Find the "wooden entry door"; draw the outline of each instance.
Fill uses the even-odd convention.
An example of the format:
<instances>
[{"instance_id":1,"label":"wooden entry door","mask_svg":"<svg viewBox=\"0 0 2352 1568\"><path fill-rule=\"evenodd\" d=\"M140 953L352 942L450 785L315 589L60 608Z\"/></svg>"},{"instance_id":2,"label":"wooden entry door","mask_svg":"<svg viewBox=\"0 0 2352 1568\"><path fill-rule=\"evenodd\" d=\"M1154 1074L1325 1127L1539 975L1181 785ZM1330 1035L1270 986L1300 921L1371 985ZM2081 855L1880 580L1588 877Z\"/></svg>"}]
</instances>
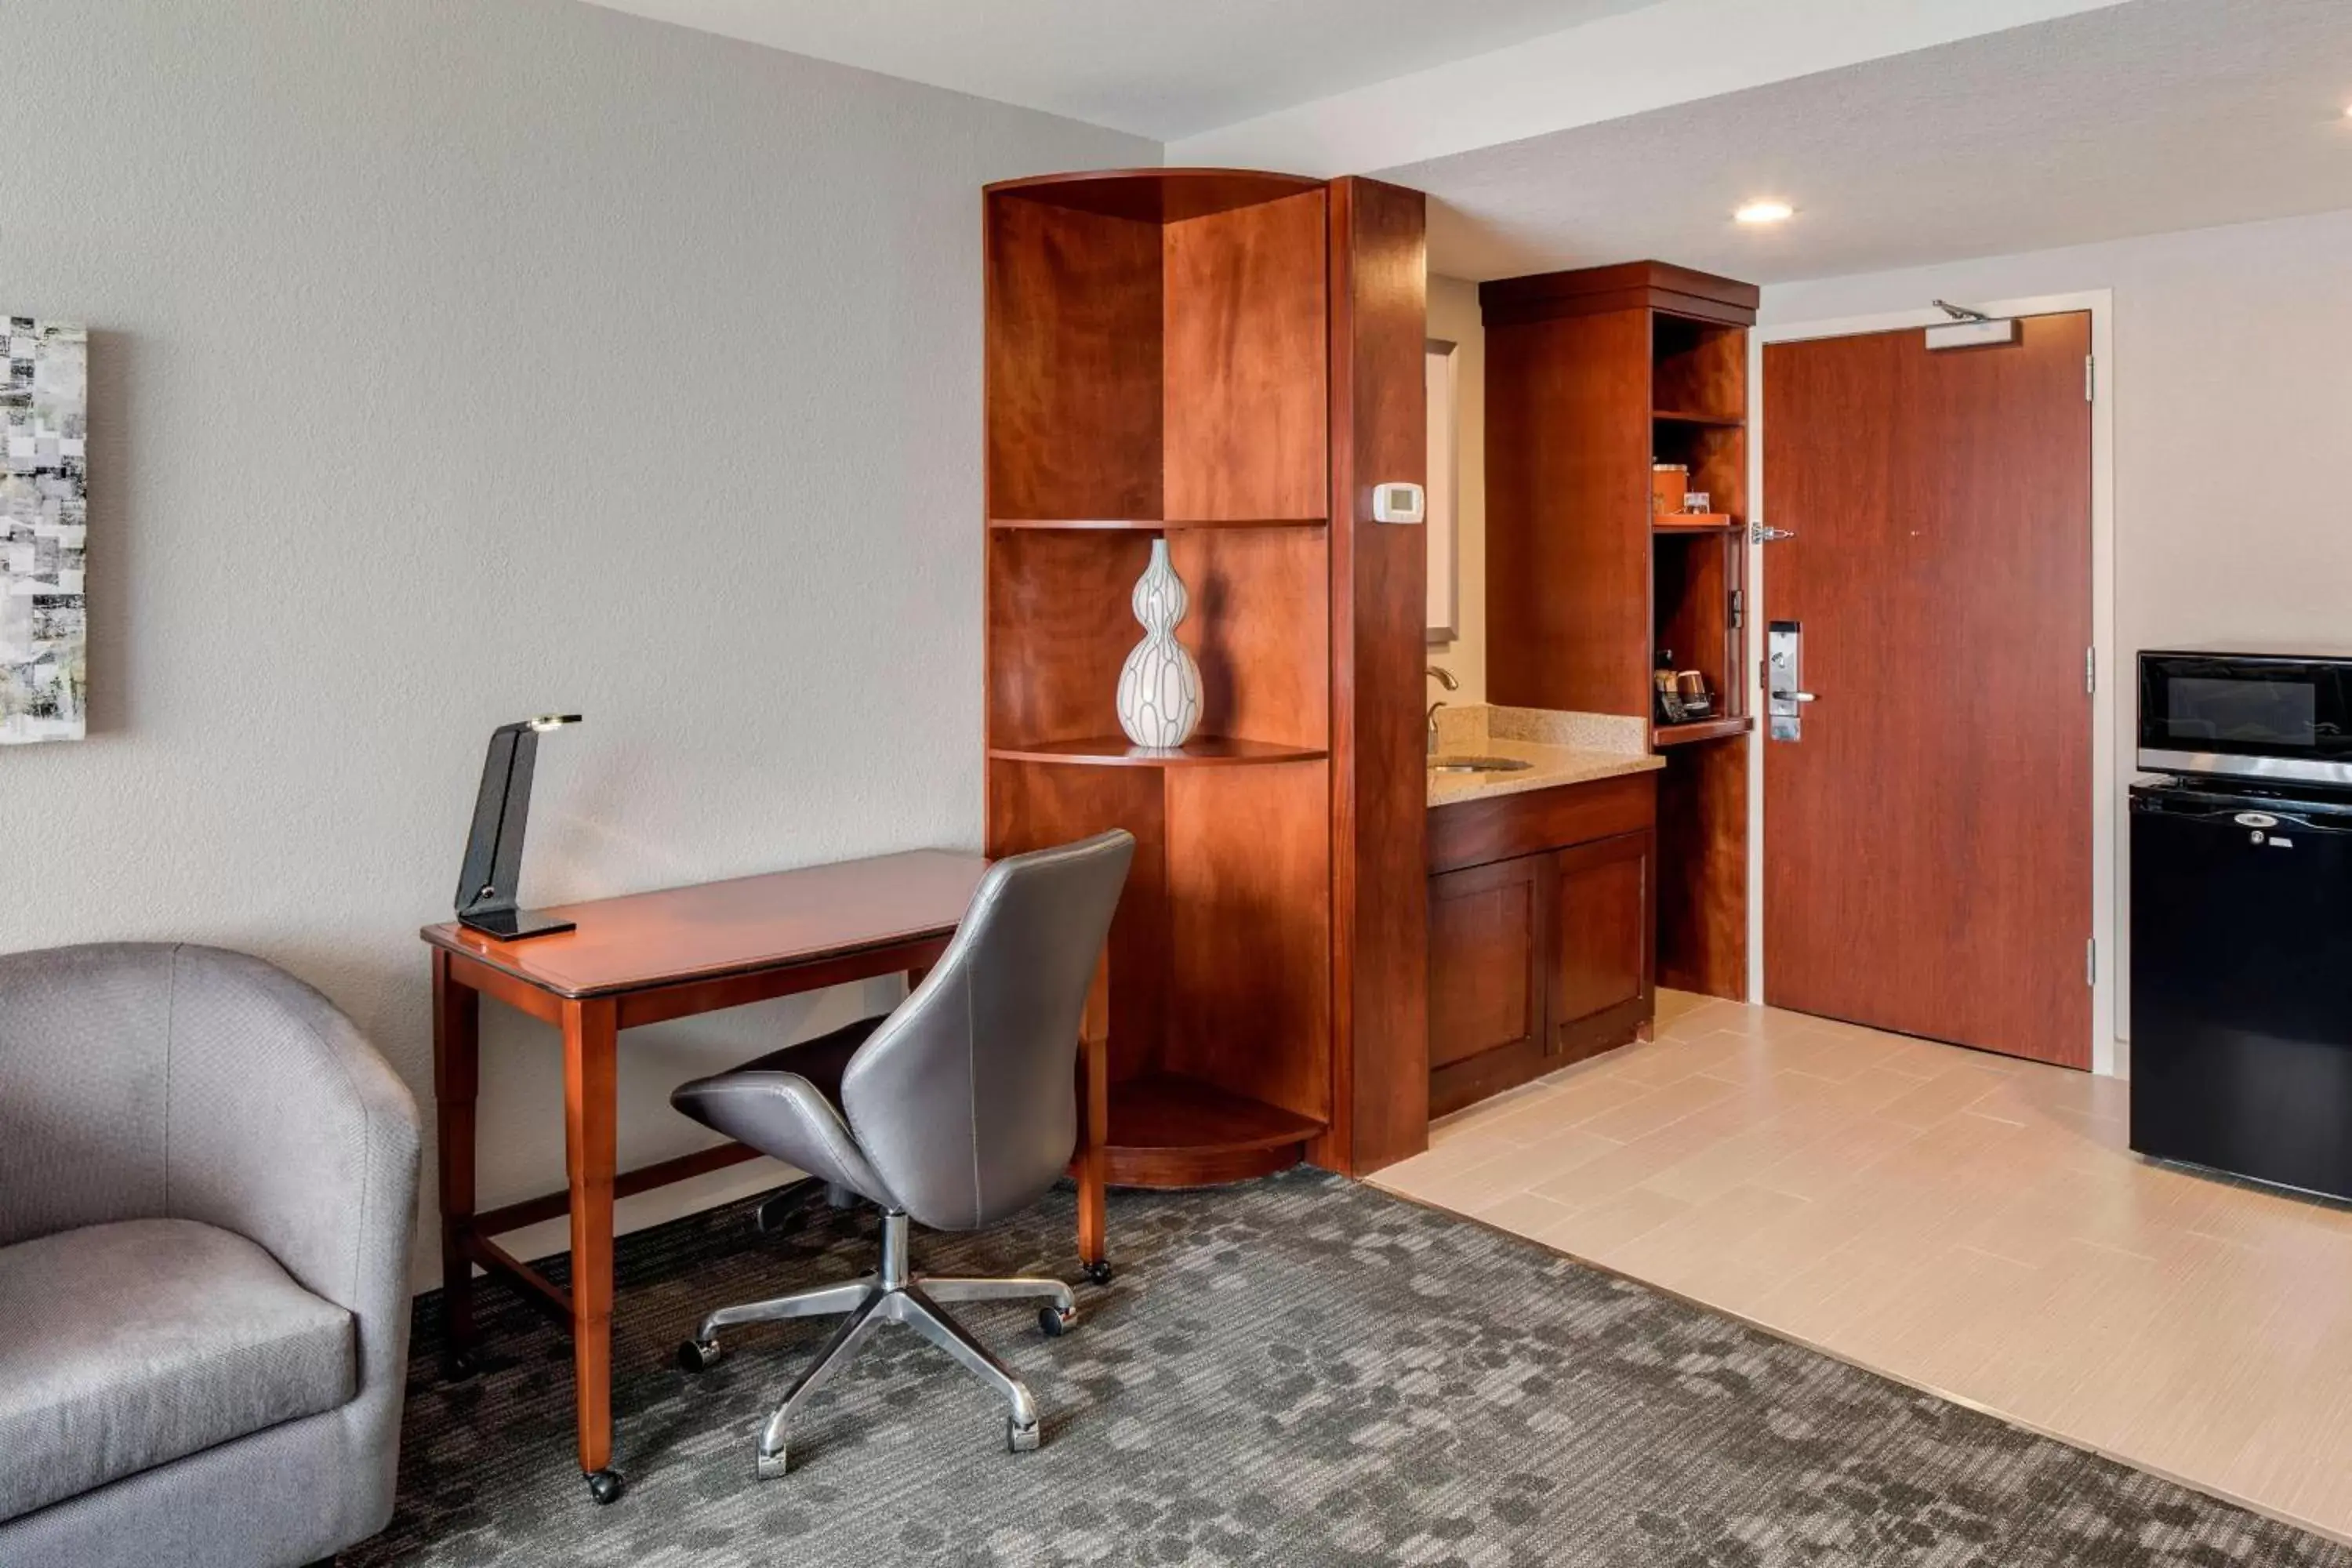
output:
<instances>
[{"instance_id":1,"label":"wooden entry door","mask_svg":"<svg viewBox=\"0 0 2352 1568\"><path fill-rule=\"evenodd\" d=\"M2092 931L2091 485L2088 314L2024 319L2015 345L1929 352L1918 330L1773 344L1764 350L1764 517L1795 535L1767 549L1765 618L1801 625L1801 739L1765 744L1763 936L1766 999L1770 1005L2078 1068L2089 1067L2092 1005L2086 958Z\"/></svg>"}]
</instances>

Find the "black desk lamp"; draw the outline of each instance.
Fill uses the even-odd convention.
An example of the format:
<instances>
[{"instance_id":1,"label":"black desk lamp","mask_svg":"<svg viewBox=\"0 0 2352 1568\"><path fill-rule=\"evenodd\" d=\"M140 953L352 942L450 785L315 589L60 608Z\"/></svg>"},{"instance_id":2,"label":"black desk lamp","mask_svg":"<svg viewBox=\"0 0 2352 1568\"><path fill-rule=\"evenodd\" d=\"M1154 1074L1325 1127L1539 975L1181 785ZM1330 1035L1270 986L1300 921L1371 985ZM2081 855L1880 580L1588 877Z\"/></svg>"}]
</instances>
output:
<instances>
[{"instance_id":1,"label":"black desk lamp","mask_svg":"<svg viewBox=\"0 0 2352 1568\"><path fill-rule=\"evenodd\" d=\"M548 715L499 726L491 736L457 895L457 919L462 926L507 941L559 933L575 929L574 923L517 907L515 896L526 829L538 740L541 732L583 721L580 714Z\"/></svg>"}]
</instances>

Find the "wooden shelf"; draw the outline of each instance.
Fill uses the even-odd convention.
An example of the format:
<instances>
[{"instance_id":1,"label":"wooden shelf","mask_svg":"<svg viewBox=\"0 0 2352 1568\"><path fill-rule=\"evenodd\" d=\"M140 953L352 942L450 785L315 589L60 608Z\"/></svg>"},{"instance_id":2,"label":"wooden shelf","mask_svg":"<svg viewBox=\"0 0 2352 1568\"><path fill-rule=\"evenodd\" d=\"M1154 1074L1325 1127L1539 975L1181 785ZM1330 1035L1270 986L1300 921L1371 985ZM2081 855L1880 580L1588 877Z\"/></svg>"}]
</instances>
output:
<instances>
[{"instance_id":1,"label":"wooden shelf","mask_svg":"<svg viewBox=\"0 0 2352 1568\"><path fill-rule=\"evenodd\" d=\"M1258 1176L1290 1166L1303 1158L1307 1142L1324 1131L1326 1123L1173 1072L1155 1072L1110 1085L1108 1151L1111 1185L1168 1188L1222 1184Z\"/></svg>"},{"instance_id":2,"label":"wooden shelf","mask_svg":"<svg viewBox=\"0 0 2352 1568\"><path fill-rule=\"evenodd\" d=\"M1654 715L1655 655L1670 649L1675 670L1697 670L1723 711L1746 706L1755 687L1746 629L1733 624L1748 578L1750 341L1760 293L1755 286L1654 260L1480 284L1486 323L1487 693L1498 705ZM1744 995L1748 909L1746 753L1752 719L1721 717L1651 729L1652 747L1667 760L1657 781L1656 971L1720 996ZM1654 513L1657 464L1680 465L1713 515Z\"/></svg>"},{"instance_id":3,"label":"wooden shelf","mask_svg":"<svg viewBox=\"0 0 2352 1568\"><path fill-rule=\"evenodd\" d=\"M1306 1158L1353 1174L1419 1152L1425 1142L1422 825L1426 798L1418 729L1388 721L1418 700L1425 659L1420 529L1355 531L1339 498L1362 495L1376 476L1418 473L1427 435L1418 419L1388 419L1396 388L1418 385L1425 331L1423 197L1397 186L1226 170L1143 169L1039 177L990 185L982 203L986 754L986 852L1007 856L1122 827L1137 845L1108 939L1111 1180L1130 1184L1193 1185L1253 1177ZM1200 668L1202 735L1166 751L1130 745L1113 710L1118 675L1141 632L1129 613L1136 583L1159 548L1189 590L1182 634ZM1333 1099L1340 1084L1381 1086L1342 1110ZM1331 776L1344 766L1354 785L1336 796Z\"/></svg>"},{"instance_id":4,"label":"wooden shelf","mask_svg":"<svg viewBox=\"0 0 2352 1568\"><path fill-rule=\"evenodd\" d=\"M1123 736L1098 736L1024 745L991 747L989 754L992 760L1037 762L1089 766L1154 767L1229 766L1311 761L1328 757L1328 751L1234 737L1196 735L1182 747L1168 750L1135 746Z\"/></svg>"},{"instance_id":5,"label":"wooden shelf","mask_svg":"<svg viewBox=\"0 0 2352 1568\"><path fill-rule=\"evenodd\" d=\"M1744 717L1720 718L1681 724L1653 727L1652 737L1654 748L1712 741L1750 732L1753 719Z\"/></svg>"},{"instance_id":6,"label":"wooden shelf","mask_svg":"<svg viewBox=\"0 0 2352 1568\"><path fill-rule=\"evenodd\" d=\"M1245 519L990 519L991 529L1160 532L1190 531L1312 527L1325 526L1327 518L1316 517Z\"/></svg>"}]
</instances>

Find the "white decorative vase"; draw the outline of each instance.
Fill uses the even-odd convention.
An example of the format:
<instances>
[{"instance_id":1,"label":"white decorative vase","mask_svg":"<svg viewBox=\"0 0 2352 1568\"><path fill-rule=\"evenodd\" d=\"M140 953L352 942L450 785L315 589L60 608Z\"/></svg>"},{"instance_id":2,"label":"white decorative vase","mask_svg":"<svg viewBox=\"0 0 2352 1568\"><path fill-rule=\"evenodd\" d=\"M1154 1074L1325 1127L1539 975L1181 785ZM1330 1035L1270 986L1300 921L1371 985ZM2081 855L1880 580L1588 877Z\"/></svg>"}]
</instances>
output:
<instances>
[{"instance_id":1,"label":"white decorative vase","mask_svg":"<svg viewBox=\"0 0 2352 1568\"><path fill-rule=\"evenodd\" d=\"M1181 747L1197 727L1203 706L1199 668L1173 634L1190 606L1185 586L1171 567L1165 537L1153 539L1149 564L1133 589L1130 605L1147 634L1123 662L1116 704L1122 729L1136 745L1158 750Z\"/></svg>"}]
</instances>

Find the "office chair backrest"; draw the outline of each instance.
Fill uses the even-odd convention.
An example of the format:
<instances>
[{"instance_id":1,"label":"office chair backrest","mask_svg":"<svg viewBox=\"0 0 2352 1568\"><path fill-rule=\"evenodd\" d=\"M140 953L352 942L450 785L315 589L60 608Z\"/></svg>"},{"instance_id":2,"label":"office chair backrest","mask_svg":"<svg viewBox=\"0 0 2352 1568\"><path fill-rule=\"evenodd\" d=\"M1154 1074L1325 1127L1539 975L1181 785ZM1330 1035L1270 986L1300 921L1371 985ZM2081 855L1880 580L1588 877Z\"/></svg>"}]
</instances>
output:
<instances>
[{"instance_id":1,"label":"office chair backrest","mask_svg":"<svg viewBox=\"0 0 2352 1568\"><path fill-rule=\"evenodd\" d=\"M937 967L855 1054L844 1076L841 1099L852 1131L874 1169L917 1222L937 1229L976 1229L1028 1207L1063 1173L1076 1144L1074 1066L1086 999L1135 849L1133 836L1117 829L1071 845L1006 858L985 873L968 913Z\"/></svg>"}]
</instances>

